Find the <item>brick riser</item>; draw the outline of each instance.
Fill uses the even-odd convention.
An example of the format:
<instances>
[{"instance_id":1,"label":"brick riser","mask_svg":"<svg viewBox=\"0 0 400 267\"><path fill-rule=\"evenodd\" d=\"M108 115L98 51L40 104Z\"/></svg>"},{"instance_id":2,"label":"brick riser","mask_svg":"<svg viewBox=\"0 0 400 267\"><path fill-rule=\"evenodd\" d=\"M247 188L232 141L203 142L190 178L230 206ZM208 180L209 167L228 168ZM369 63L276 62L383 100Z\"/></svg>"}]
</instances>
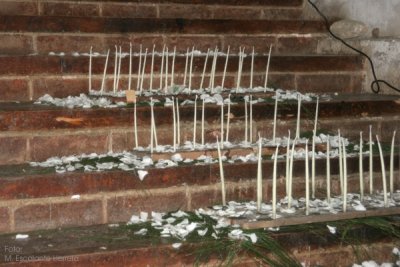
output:
<instances>
[{"instance_id":1,"label":"brick riser","mask_svg":"<svg viewBox=\"0 0 400 267\"><path fill-rule=\"evenodd\" d=\"M24 56L8 56L0 57L0 91L3 95L2 101L26 101L35 100L46 93L58 97L64 97L88 92L88 71L89 59L85 57ZM363 69L364 62L360 57L354 56L275 56L271 57L269 81L268 85L277 88L294 89L310 92L358 92L362 89L365 75ZM253 86L264 86L267 56L256 56L254 64L254 75ZM236 88L238 61L237 55L229 58L225 87ZM101 86L102 75L104 70L105 58L93 58L92 70L93 76L93 88L98 90ZM205 57L194 57L192 88L199 88ZM185 57L176 57L175 66L175 84L183 83L183 74L185 67ZM249 87L251 56L244 59L241 86ZM126 58L122 60L120 86L125 90L127 86L129 60ZM218 58L216 69L216 85L221 83L225 60L222 56ZM155 57L153 87L157 89L159 81L160 57ZM107 92L112 88L112 75L114 71L114 61L111 57L107 70L109 77L106 87ZM144 89L148 89L149 85L151 63L151 57L147 57L144 85ZM136 88L136 77L138 65L138 58L133 56L132 61L133 88ZM208 86L208 77L211 66L211 58L208 63L207 74L204 86ZM170 58L169 69L171 69L172 58Z\"/></svg>"},{"instance_id":2,"label":"brick riser","mask_svg":"<svg viewBox=\"0 0 400 267\"><path fill-rule=\"evenodd\" d=\"M53 0L32 2L33 1L6 1L2 1L2 8L0 11L0 15L50 16L116 17L147 18L186 18L221 19L293 19L300 18L302 14L302 0L280 1L273 0L273 1L205 1L177 1L85 1L85 4L78 1L69 1L61 3Z\"/></svg>"},{"instance_id":3,"label":"brick riser","mask_svg":"<svg viewBox=\"0 0 400 267\"><path fill-rule=\"evenodd\" d=\"M133 108L84 110L80 109L69 110L65 109L42 109L38 108L15 111L3 110L0 126L2 133L0 139L0 164L16 164L28 161L41 161L53 156L60 156L93 152L100 153L106 153L110 151L119 152L133 149L134 145L133 118ZM395 115L399 105L392 101L356 102L338 103L332 102L321 102L319 116L319 129L329 130L335 133L340 128L344 136L357 139L361 130L366 140L369 125L372 125L374 134L378 134L382 140L389 141L394 130L400 118ZM256 135L259 131L263 137L272 138L272 131L273 105L264 103L253 106L253 141L257 139ZM156 107L155 109L158 137L160 144L172 144L173 134L171 130L172 118L172 108ZM296 122L297 104L291 104L286 106L280 105L277 127L277 136L286 136L289 129L294 132ZM244 109L243 105L231 105L231 112L234 116L230 126L230 142L240 142L244 140ZM220 130L220 108L213 105L207 105L206 113L205 136L206 142L215 142L215 136ZM149 107L138 107L138 138L140 146L149 146ZM192 139L193 106L184 106L180 108L181 124L181 142ZM301 132L311 131L313 127L315 103L303 103ZM200 114L201 106L198 110L198 121L197 142L200 142ZM354 117L342 118L352 112Z\"/></svg>"},{"instance_id":4,"label":"brick riser","mask_svg":"<svg viewBox=\"0 0 400 267\"><path fill-rule=\"evenodd\" d=\"M0 232L13 232L55 228L59 227L82 226L104 223L127 222L132 215L141 211L170 211L179 209L188 210L209 206L221 203L221 192L218 180L218 164L180 169L178 168L157 170L151 171L140 187L136 186L132 189L126 189L121 183L126 182L128 188L134 183L138 183L138 179L134 175L115 173L110 172L112 178L101 175L97 182L94 174L75 174L57 175L46 178L32 177L32 179L24 178L17 178L14 184L20 190L27 188L27 194L44 194L38 186L39 182L48 181L53 191L46 193L58 195L53 197L4 200L0 202ZM229 167L225 166L227 181L226 188L227 200L246 201L255 200L256 184L255 175L257 167L256 163L236 164ZM304 161L298 161L295 165L295 172L297 176L293 179L294 197L304 197ZM348 187L349 192L358 192L359 177L357 172L358 168L358 163L356 159L349 159L349 170L354 171L353 175L349 174ZM263 164L265 182L263 191L264 201L269 201L271 197L271 161ZM324 197L326 177L323 173L325 164L321 162L318 166L317 173L323 175L316 177L317 196ZM82 193L80 200L72 200L70 196L82 189L72 192L68 181L87 189L89 193ZM377 191L382 189L379 170L375 167L374 182L374 187ZM337 195L340 189L338 177L333 176L331 186L332 194ZM281 175L278 184L278 195L281 199L285 194L285 186L284 179ZM182 177L193 179L189 176L198 170L203 178L196 177L196 181L189 180L182 184ZM6 190L13 190L12 181L4 183ZM337 161L332 159L333 171L337 173ZM284 174L284 162L281 162L278 173ZM368 174L365 172L365 188L368 188ZM173 171L179 171L181 178L174 176ZM17 179L23 179L28 183L21 187L22 183ZM90 194L91 186L95 187L95 192ZM400 185L396 181L395 189ZM159 186L166 182L166 187ZM241 173L243 177L239 177L237 173ZM375 166L379 165L376 158ZM135 181L128 181L129 177ZM28 184L34 187L29 188Z\"/></svg>"}]
</instances>

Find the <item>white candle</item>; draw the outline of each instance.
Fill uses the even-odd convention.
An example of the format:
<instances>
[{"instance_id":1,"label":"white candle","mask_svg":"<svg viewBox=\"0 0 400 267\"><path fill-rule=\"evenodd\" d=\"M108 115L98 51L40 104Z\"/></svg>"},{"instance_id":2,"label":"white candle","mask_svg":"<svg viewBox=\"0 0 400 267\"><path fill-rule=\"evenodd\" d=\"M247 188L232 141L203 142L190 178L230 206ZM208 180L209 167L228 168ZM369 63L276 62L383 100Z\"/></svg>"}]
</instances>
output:
<instances>
[{"instance_id":1,"label":"white candle","mask_svg":"<svg viewBox=\"0 0 400 267\"><path fill-rule=\"evenodd\" d=\"M331 201L331 187L330 182L331 184L330 161L330 147L329 134L327 139L326 160L326 173L327 179L326 183L327 189L327 201L329 205Z\"/></svg>"},{"instance_id":2,"label":"white candle","mask_svg":"<svg viewBox=\"0 0 400 267\"><path fill-rule=\"evenodd\" d=\"M89 95L91 90L92 90L92 45L90 48L89 63L89 72L88 91Z\"/></svg>"},{"instance_id":3,"label":"white candle","mask_svg":"<svg viewBox=\"0 0 400 267\"><path fill-rule=\"evenodd\" d=\"M151 126L150 133L151 131L150 136L150 152L153 153L153 148L154 132L154 115L153 102L151 97L150 100L151 116Z\"/></svg>"},{"instance_id":4,"label":"white candle","mask_svg":"<svg viewBox=\"0 0 400 267\"><path fill-rule=\"evenodd\" d=\"M187 74L188 60L189 52L189 48L187 48L186 55L185 64L184 77L183 84L185 88L186 86L186 80Z\"/></svg>"},{"instance_id":5,"label":"white candle","mask_svg":"<svg viewBox=\"0 0 400 267\"><path fill-rule=\"evenodd\" d=\"M140 94L142 94L143 88L144 75L146 66L146 62L147 58L148 49L146 48L144 56L143 65L141 76L140 89Z\"/></svg>"},{"instance_id":6,"label":"white candle","mask_svg":"<svg viewBox=\"0 0 400 267\"><path fill-rule=\"evenodd\" d=\"M117 78L116 83L116 91L118 91L119 87L120 75L121 71L122 57L122 48L120 45L119 49L118 64Z\"/></svg>"},{"instance_id":7,"label":"white candle","mask_svg":"<svg viewBox=\"0 0 400 267\"><path fill-rule=\"evenodd\" d=\"M224 89L225 76L226 76L227 67L229 59L230 46L229 45L227 50L226 57L224 68L222 80L221 84L221 88Z\"/></svg>"},{"instance_id":8,"label":"white candle","mask_svg":"<svg viewBox=\"0 0 400 267\"><path fill-rule=\"evenodd\" d=\"M236 92L237 94L240 87L241 78L242 74L242 70L244 57L244 50L245 50L243 47L243 51L240 47L239 58L238 74L237 81L237 85Z\"/></svg>"},{"instance_id":9,"label":"white candle","mask_svg":"<svg viewBox=\"0 0 400 267\"><path fill-rule=\"evenodd\" d=\"M286 186L286 196L288 196L289 192L289 176L290 156L290 129L288 132L287 144L286 153Z\"/></svg>"},{"instance_id":10,"label":"white candle","mask_svg":"<svg viewBox=\"0 0 400 267\"><path fill-rule=\"evenodd\" d=\"M160 73L160 85L159 90L162 91L163 87L163 81L164 65L164 58L166 45L164 44L162 52L161 60ZM165 90L164 93L166 93Z\"/></svg>"},{"instance_id":11,"label":"white candle","mask_svg":"<svg viewBox=\"0 0 400 267\"><path fill-rule=\"evenodd\" d=\"M118 49L116 45L115 48L115 55L114 68L113 85L113 92L115 95L116 91L117 76L118 62Z\"/></svg>"},{"instance_id":12,"label":"white candle","mask_svg":"<svg viewBox=\"0 0 400 267\"><path fill-rule=\"evenodd\" d=\"M343 150L342 148L343 158L343 212L346 212L347 208L347 157L346 148L343 140L342 145L343 143Z\"/></svg>"},{"instance_id":13,"label":"white candle","mask_svg":"<svg viewBox=\"0 0 400 267\"><path fill-rule=\"evenodd\" d=\"M189 87L188 85L189 91L189 95L191 91L192 77L192 73L193 63L194 49L194 45L192 48L190 63L189 72Z\"/></svg>"},{"instance_id":14,"label":"white candle","mask_svg":"<svg viewBox=\"0 0 400 267\"><path fill-rule=\"evenodd\" d=\"M341 143L342 141L341 137L340 130L338 130L338 135L339 145L338 150L339 148L339 180L340 184L341 194L343 193L343 159L342 155L343 156Z\"/></svg>"},{"instance_id":15,"label":"white candle","mask_svg":"<svg viewBox=\"0 0 400 267\"><path fill-rule=\"evenodd\" d=\"M289 174L289 187L288 204L288 208L291 208L292 198L292 190L293 172L294 155L295 145L297 140L295 138L293 141L291 152L290 160L290 164L289 169L290 169Z\"/></svg>"},{"instance_id":16,"label":"white candle","mask_svg":"<svg viewBox=\"0 0 400 267\"><path fill-rule=\"evenodd\" d=\"M315 114L314 129L314 136L316 136L317 132L318 117L319 109L319 97L317 97L316 108Z\"/></svg>"},{"instance_id":17,"label":"white candle","mask_svg":"<svg viewBox=\"0 0 400 267\"><path fill-rule=\"evenodd\" d=\"M205 129L204 125L205 121L205 102L203 97L202 102L202 113L201 130L201 138L202 146L204 146L205 140L205 132L204 134Z\"/></svg>"},{"instance_id":18,"label":"white candle","mask_svg":"<svg viewBox=\"0 0 400 267\"><path fill-rule=\"evenodd\" d=\"M272 49L272 43L269 50L268 60L267 61L266 71L264 85L264 89L268 88L267 87L268 79L268 75L269 71L270 61Z\"/></svg>"},{"instance_id":19,"label":"white candle","mask_svg":"<svg viewBox=\"0 0 400 267\"><path fill-rule=\"evenodd\" d=\"M176 109L177 125L177 144L180 145L180 119L179 106L179 102L177 97L176 100Z\"/></svg>"},{"instance_id":20,"label":"white candle","mask_svg":"<svg viewBox=\"0 0 400 267\"><path fill-rule=\"evenodd\" d=\"M215 78L216 66L218 55L218 48L216 47L214 51L214 55L212 65L211 73L209 83L209 88L211 88L211 92L214 92L214 82Z\"/></svg>"},{"instance_id":21,"label":"white candle","mask_svg":"<svg viewBox=\"0 0 400 267\"><path fill-rule=\"evenodd\" d=\"M312 141L312 163L311 170L312 176L311 174L312 191L312 197L314 200L315 196L315 132L313 132Z\"/></svg>"},{"instance_id":22,"label":"white candle","mask_svg":"<svg viewBox=\"0 0 400 267\"><path fill-rule=\"evenodd\" d=\"M168 84L169 68L169 50L167 46L166 50L165 59L165 91L167 94L168 90Z\"/></svg>"},{"instance_id":23,"label":"white candle","mask_svg":"<svg viewBox=\"0 0 400 267\"><path fill-rule=\"evenodd\" d=\"M202 90L203 86L204 79L207 65L208 57L209 57L209 53L210 49L208 47L207 52L205 59L203 70L201 78L200 86L200 90Z\"/></svg>"},{"instance_id":24,"label":"white candle","mask_svg":"<svg viewBox=\"0 0 400 267\"><path fill-rule=\"evenodd\" d=\"M396 131L394 131L393 134L391 146L390 161L390 176L389 181L390 193L390 197L393 198L394 186L394 151L395 139Z\"/></svg>"},{"instance_id":25,"label":"white candle","mask_svg":"<svg viewBox=\"0 0 400 267\"><path fill-rule=\"evenodd\" d=\"M383 193L384 197L384 201L385 207L388 207L387 190L386 176L385 165L382 150L378 135L376 135L380 157L381 165L382 179Z\"/></svg>"},{"instance_id":26,"label":"white candle","mask_svg":"<svg viewBox=\"0 0 400 267\"><path fill-rule=\"evenodd\" d=\"M250 87L248 88L252 89L253 87L253 78L254 62L254 46L252 47L251 62L251 66L250 81Z\"/></svg>"},{"instance_id":27,"label":"white candle","mask_svg":"<svg viewBox=\"0 0 400 267\"><path fill-rule=\"evenodd\" d=\"M363 201L364 195L364 187L363 170L363 147L362 132L360 132L359 152L359 179L360 193L360 197L361 201Z\"/></svg>"},{"instance_id":28,"label":"white candle","mask_svg":"<svg viewBox=\"0 0 400 267\"><path fill-rule=\"evenodd\" d=\"M172 107L173 113L172 111L173 119L173 149L175 153L176 150L176 119L175 104L175 100L173 96L172 98Z\"/></svg>"},{"instance_id":29,"label":"white candle","mask_svg":"<svg viewBox=\"0 0 400 267\"><path fill-rule=\"evenodd\" d=\"M142 45L140 45L139 56L139 62L137 78L137 91L139 91L140 85L140 77L141 71L142 55Z\"/></svg>"},{"instance_id":30,"label":"white candle","mask_svg":"<svg viewBox=\"0 0 400 267\"><path fill-rule=\"evenodd\" d=\"M151 91L153 88L153 78L154 66L155 50L155 45L153 45L152 53L151 62L150 77L150 81L149 90Z\"/></svg>"},{"instance_id":31,"label":"white candle","mask_svg":"<svg viewBox=\"0 0 400 267\"><path fill-rule=\"evenodd\" d=\"M277 116L278 100L278 95L276 91L275 94L275 101L274 114L273 135L273 141L275 144L276 140L276 132L277 120Z\"/></svg>"},{"instance_id":32,"label":"white candle","mask_svg":"<svg viewBox=\"0 0 400 267\"><path fill-rule=\"evenodd\" d=\"M250 115L249 132L249 140L251 144L252 142L252 138L253 132L252 134L253 126L253 110L252 95L250 95L250 106L249 104L250 110Z\"/></svg>"},{"instance_id":33,"label":"white candle","mask_svg":"<svg viewBox=\"0 0 400 267\"><path fill-rule=\"evenodd\" d=\"M156 128L155 115L153 111L153 124L154 140L155 146L157 149L158 145L158 141Z\"/></svg>"},{"instance_id":34,"label":"white candle","mask_svg":"<svg viewBox=\"0 0 400 267\"><path fill-rule=\"evenodd\" d=\"M228 106L227 117L226 134L226 142L229 142L229 138L230 124L230 118L231 102L231 98L230 100L231 94L229 94L228 97Z\"/></svg>"},{"instance_id":35,"label":"white candle","mask_svg":"<svg viewBox=\"0 0 400 267\"><path fill-rule=\"evenodd\" d=\"M218 153L219 161L220 173L221 185L222 201L222 205L226 206L226 199L225 194L226 196L225 185L224 173L223 170L222 159L220 145L217 136L217 143Z\"/></svg>"},{"instance_id":36,"label":"white candle","mask_svg":"<svg viewBox=\"0 0 400 267\"><path fill-rule=\"evenodd\" d=\"M105 65L104 69L102 82L101 87L101 96L104 92L105 88L105 82L107 70L108 61L109 57L110 50L108 49L106 58Z\"/></svg>"},{"instance_id":37,"label":"white candle","mask_svg":"<svg viewBox=\"0 0 400 267\"><path fill-rule=\"evenodd\" d=\"M308 153L308 140L306 140L305 149L305 178L306 196L305 195L306 202L306 215L309 215L309 170Z\"/></svg>"},{"instance_id":38,"label":"white candle","mask_svg":"<svg viewBox=\"0 0 400 267\"><path fill-rule=\"evenodd\" d=\"M220 131L221 145L222 149L224 146L223 142L224 134L224 102L222 99L221 106L221 116L220 121L221 119L220 125L221 123L220 127Z\"/></svg>"},{"instance_id":39,"label":"white candle","mask_svg":"<svg viewBox=\"0 0 400 267\"><path fill-rule=\"evenodd\" d=\"M245 141L247 144L248 140L248 120L247 105L247 97L244 97L244 101L245 113Z\"/></svg>"},{"instance_id":40,"label":"white candle","mask_svg":"<svg viewBox=\"0 0 400 267\"><path fill-rule=\"evenodd\" d=\"M131 86L132 72L132 43L130 43L129 58L129 66L128 81L128 90L131 90Z\"/></svg>"},{"instance_id":41,"label":"white candle","mask_svg":"<svg viewBox=\"0 0 400 267\"><path fill-rule=\"evenodd\" d=\"M262 184L262 142L260 134L259 136L259 140L258 159L257 178L257 209L260 213L261 210L262 196L263 187Z\"/></svg>"},{"instance_id":42,"label":"white candle","mask_svg":"<svg viewBox=\"0 0 400 267\"><path fill-rule=\"evenodd\" d=\"M300 138L300 126L301 104L301 97L302 96L298 95L298 105L297 116L296 129L296 133L295 138L298 139Z\"/></svg>"},{"instance_id":43,"label":"white candle","mask_svg":"<svg viewBox=\"0 0 400 267\"><path fill-rule=\"evenodd\" d=\"M373 152L372 131L372 127L370 124L369 129L369 184L370 194L373 194L373 187L374 189L373 182Z\"/></svg>"},{"instance_id":44,"label":"white candle","mask_svg":"<svg viewBox=\"0 0 400 267\"><path fill-rule=\"evenodd\" d=\"M138 148L138 140L137 125L137 105L135 101L134 106L134 132L135 144L135 148Z\"/></svg>"},{"instance_id":45,"label":"white candle","mask_svg":"<svg viewBox=\"0 0 400 267\"><path fill-rule=\"evenodd\" d=\"M273 181L272 204L272 218L275 219L276 219L276 206L277 198L276 200L277 190L277 163L279 144L276 148L276 150L274 156L273 177Z\"/></svg>"},{"instance_id":46,"label":"white candle","mask_svg":"<svg viewBox=\"0 0 400 267\"><path fill-rule=\"evenodd\" d=\"M196 133L197 117L197 95L196 95L194 103L194 111L193 128L193 149L195 149L196 143Z\"/></svg>"},{"instance_id":47,"label":"white candle","mask_svg":"<svg viewBox=\"0 0 400 267\"><path fill-rule=\"evenodd\" d=\"M175 64L176 50L176 46L174 46L173 57L172 63L171 76L171 86L172 88L174 84L174 80Z\"/></svg>"}]
</instances>

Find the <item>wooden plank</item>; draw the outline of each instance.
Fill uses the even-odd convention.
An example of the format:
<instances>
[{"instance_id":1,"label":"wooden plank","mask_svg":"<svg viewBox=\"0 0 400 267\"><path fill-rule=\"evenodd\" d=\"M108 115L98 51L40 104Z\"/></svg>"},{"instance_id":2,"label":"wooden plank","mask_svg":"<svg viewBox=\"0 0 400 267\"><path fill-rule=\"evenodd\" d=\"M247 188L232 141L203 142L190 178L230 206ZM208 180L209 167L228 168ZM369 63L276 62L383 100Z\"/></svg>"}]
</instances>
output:
<instances>
[{"instance_id":1,"label":"wooden plank","mask_svg":"<svg viewBox=\"0 0 400 267\"><path fill-rule=\"evenodd\" d=\"M284 217L278 218L274 220L266 220L250 221L246 219L235 219L231 220L231 223L240 225L244 229L254 229L287 226L292 225L307 224L333 221L344 220L369 217L382 216L395 215L400 214L400 207L395 207L391 208L385 208L363 211L354 211L343 213L331 214L311 215L307 216L301 215L302 216Z\"/></svg>"}]
</instances>

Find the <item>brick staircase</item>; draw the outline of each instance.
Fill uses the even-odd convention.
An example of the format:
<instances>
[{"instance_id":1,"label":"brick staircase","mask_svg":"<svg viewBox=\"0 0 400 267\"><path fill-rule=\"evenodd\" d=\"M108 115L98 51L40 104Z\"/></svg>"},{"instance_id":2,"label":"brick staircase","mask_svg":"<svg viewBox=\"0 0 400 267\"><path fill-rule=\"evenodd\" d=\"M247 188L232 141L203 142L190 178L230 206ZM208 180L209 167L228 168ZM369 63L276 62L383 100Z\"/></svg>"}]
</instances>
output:
<instances>
[{"instance_id":1,"label":"brick staircase","mask_svg":"<svg viewBox=\"0 0 400 267\"><path fill-rule=\"evenodd\" d=\"M0 9L0 148L0 232L5 233L122 222L126 222L133 213L141 211L169 211L179 209L189 210L220 203L218 164L174 167L164 169L150 168L146 180L140 181L136 172L117 171L56 173L54 169L47 169L41 172L26 163L32 161L43 161L50 157L98 153L130 151L134 148L133 107L72 109L32 104L41 96L66 97L88 92L89 47L101 55L92 58L93 89L99 90L103 74L106 51L120 45L126 54L131 44L134 52L138 53L140 45L151 50L154 44L159 53L164 44L182 54L192 46L204 52L217 46L223 53L230 47L231 55L227 71L225 86L234 89L237 81L238 49L242 45L248 54L254 45L256 53L254 64L254 86L263 86L269 47L273 45L268 85L275 88L294 89L304 93L310 92L319 94L338 93L331 101L320 101L320 115L319 128L335 132L339 127L346 138L356 138L361 130L367 133L369 125L387 142L399 123L397 96L373 96L363 93L366 89L364 60L356 55L337 55L325 54L322 45L329 38L321 21L309 20L303 13L303 0L246 0L221 1L199 0L188 2L184 0L90 1L35 1L16 1L2 1ZM235 163L226 170L227 198L231 200L255 200L256 163ZM259 131L263 137L271 138L274 105L270 102L254 104L253 141ZM168 107L155 107L156 121L160 144L172 144L172 109ZM278 136L286 135L288 129L295 130L297 103L290 103L279 110L278 125ZM148 146L150 137L150 107L141 106L137 108L140 146ZM206 104L206 141L215 142L214 133L220 129L220 107ZM244 103L232 106L231 142L243 141ZM181 106L182 141L192 140L193 105ZM312 131L315 102L305 102L303 108L302 132ZM304 161L298 160L295 164L295 195L300 197L304 190ZM193 88L199 86L205 59L203 55L194 57ZM353 158L349 162L350 190L357 190L358 162ZM185 56L177 56L175 64L175 83L183 84ZM264 195L270 200L272 162L263 161L263 171L267 184ZM241 84L247 88L250 80L250 57L245 57ZM317 170L317 188L323 193L325 177L325 168L322 159ZM121 71L121 87L126 90L128 77L128 59L123 57ZM158 87L161 58L155 57L153 87ZM224 68L224 60L218 60L216 67L216 83L220 85ZM133 56L132 61L133 82L136 86L139 57ZM280 177L278 193L284 197L284 178ZM144 88L148 88L150 65L147 64ZM337 159L332 161L332 175L338 175ZM115 61L110 59L107 74L113 73ZM112 88L113 76L107 75L107 88ZM337 193L340 187L335 179L333 189ZM70 199L74 194L80 194L80 200ZM280 162L279 171L284 172L284 162ZM379 158L375 157L375 166L379 166ZM143 95L139 100L148 101ZM263 97L272 96L267 92Z\"/></svg>"}]
</instances>

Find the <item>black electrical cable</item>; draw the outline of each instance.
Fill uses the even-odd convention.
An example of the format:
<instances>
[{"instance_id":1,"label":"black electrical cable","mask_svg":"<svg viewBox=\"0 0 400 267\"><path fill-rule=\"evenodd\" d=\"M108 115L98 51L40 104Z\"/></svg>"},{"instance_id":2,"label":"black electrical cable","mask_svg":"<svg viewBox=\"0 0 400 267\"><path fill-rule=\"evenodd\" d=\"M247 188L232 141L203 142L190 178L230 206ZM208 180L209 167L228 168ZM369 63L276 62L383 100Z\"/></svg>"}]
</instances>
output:
<instances>
[{"instance_id":1,"label":"black electrical cable","mask_svg":"<svg viewBox=\"0 0 400 267\"><path fill-rule=\"evenodd\" d=\"M381 91L381 87L380 85L381 83L398 92L400 92L400 89L394 86L387 82L388 81L378 79L376 73L373 61L372 60L367 54L352 46L342 39L333 33L330 29L330 24L327 18L311 0L308 0L309 4L314 8L323 19L325 21L326 27L331 36L335 38L335 39L339 41L347 47L360 54L364 56L369 62L374 80L371 84L371 91L377 94Z\"/></svg>"}]
</instances>

